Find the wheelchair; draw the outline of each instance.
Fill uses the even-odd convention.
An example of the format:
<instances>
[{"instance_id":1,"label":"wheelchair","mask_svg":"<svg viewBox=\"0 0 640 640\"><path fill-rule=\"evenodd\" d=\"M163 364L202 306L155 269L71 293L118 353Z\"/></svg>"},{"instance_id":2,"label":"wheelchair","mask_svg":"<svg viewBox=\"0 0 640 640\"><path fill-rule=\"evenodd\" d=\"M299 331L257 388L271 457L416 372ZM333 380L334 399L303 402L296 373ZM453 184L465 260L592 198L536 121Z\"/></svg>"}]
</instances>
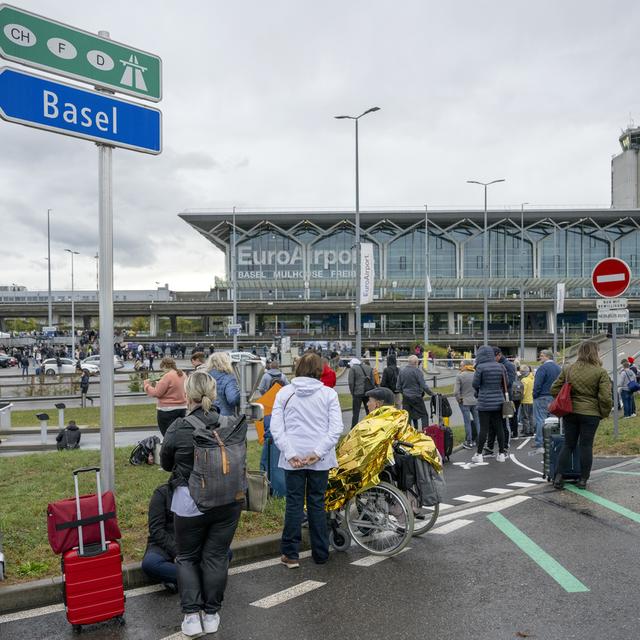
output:
<instances>
[{"instance_id":1,"label":"wheelchair","mask_svg":"<svg viewBox=\"0 0 640 640\"><path fill-rule=\"evenodd\" d=\"M380 483L361 492L349 500L342 510L331 512L329 516L329 542L336 551L346 551L350 546L352 540L370 554L390 557L399 553L406 547L412 537L422 535L432 528L439 516L439 504L432 507L423 507L419 496L415 488L399 489L398 464L386 466L380 475ZM393 443L394 455L397 462L403 456L410 456L406 449L411 448L411 444L400 441Z\"/></svg>"}]
</instances>

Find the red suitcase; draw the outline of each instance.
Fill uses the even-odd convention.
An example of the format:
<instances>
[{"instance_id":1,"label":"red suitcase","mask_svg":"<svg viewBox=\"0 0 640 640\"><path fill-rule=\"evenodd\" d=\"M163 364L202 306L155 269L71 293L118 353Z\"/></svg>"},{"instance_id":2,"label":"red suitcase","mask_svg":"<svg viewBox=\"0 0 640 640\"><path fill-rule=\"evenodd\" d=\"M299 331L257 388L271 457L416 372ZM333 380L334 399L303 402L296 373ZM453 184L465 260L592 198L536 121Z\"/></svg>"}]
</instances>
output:
<instances>
[{"instance_id":1,"label":"red suitcase","mask_svg":"<svg viewBox=\"0 0 640 640\"><path fill-rule=\"evenodd\" d=\"M122 570L122 557L119 543L112 541L106 541L104 521L99 522L101 543L84 546L82 525L78 527L79 547L64 553L62 557L63 589L67 620L74 625L74 631L81 631L81 625L96 623L113 618L119 618L122 624L125 604ZM78 486L78 473L96 471L96 478L98 502L98 514L103 515L102 494L100 484L100 472L98 468L77 469L73 472L76 499L77 519L82 519Z\"/></svg>"},{"instance_id":2,"label":"red suitcase","mask_svg":"<svg viewBox=\"0 0 640 640\"><path fill-rule=\"evenodd\" d=\"M445 447L445 432L443 428L437 425L431 425L424 428L423 431L426 435L432 438L441 457L444 461Z\"/></svg>"}]
</instances>

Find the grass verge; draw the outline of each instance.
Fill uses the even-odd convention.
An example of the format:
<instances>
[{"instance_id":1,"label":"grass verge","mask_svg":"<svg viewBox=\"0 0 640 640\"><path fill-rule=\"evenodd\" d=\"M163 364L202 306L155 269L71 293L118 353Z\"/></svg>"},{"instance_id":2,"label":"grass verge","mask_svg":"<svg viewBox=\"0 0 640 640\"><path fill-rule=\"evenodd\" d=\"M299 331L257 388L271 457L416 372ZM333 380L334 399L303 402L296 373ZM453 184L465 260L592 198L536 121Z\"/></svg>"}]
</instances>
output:
<instances>
[{"instance_id":1,"label":"grass verge","mask_svg":"<svg viewBox=\"0 0 640 640\"><path fill-rule=\"evenodd\" d=\"M593 449L595 455L640 455L640 417L632 418L620 418L619 423L619 435L617 439L614 438L613 429L613 418L609 417L601 421L597 430Z\"/></svg>"},{"instance_id":2,"label":"grass verge","mask_svg":"<svg viewBox=\"0 0 640 640\"><path fill-rule=\"evenodd\" d=\"M3 532L8 584L58 575L60 570L60 560L50 549L47 536L47 504L73 495L72 470L79 467L99 465L99 451L77 450L3 458L0 467L0 531ZM165 482L169 475L156 465L133 466L128 463L130 448L117 448L115 457L116 473L116 493L119 523L123 536L121 540L125 562L141 561L146 546L148 503L155 487ZM284 515L284 499L271 500L263 514L243 512L235 539L244 539L281 532ZM256 442L249 442L248 468L259 469L260 445ZM93 480L87 473L81 480L81 493L95 492Z\"/></svg>"}]
</instances>

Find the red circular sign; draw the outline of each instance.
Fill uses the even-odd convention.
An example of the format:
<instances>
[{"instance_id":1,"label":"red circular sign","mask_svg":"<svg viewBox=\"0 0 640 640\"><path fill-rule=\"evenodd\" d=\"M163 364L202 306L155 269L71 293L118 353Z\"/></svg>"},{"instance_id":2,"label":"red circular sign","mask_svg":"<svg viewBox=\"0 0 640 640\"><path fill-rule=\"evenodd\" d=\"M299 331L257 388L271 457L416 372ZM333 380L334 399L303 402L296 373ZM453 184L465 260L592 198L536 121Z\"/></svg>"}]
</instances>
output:
<instances>
[{"instance_id":1,"label":"red circular sign","mask_svg":"<svg viewBox=\"0 0 640 640\"><path fill-rule=\"evenodd\" d=\"M591 278L593 287L600 296L607 297L617 297L623 294L627 289L630 283L631 275L630 269L626 262L618 258L607 258L602 260L594 267Z\"/></svg>"}]
</instances>

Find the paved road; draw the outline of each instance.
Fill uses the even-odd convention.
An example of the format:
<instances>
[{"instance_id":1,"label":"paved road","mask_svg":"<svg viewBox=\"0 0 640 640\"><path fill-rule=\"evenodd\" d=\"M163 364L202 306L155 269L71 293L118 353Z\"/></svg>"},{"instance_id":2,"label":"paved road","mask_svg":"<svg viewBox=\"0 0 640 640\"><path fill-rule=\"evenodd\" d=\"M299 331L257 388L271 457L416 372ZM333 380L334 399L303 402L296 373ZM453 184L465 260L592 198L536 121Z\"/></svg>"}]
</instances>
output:
<instances>
[{"instance_id":1,"label":"paved road","mask_svg":"<svg viewBox=\"0 0 640 640\"><path fill-rule=\"evenodd\" d=\"M415 538L406 552L390 560L373 557L356 548L333 554L329 564L320 568L306 559L298 571L284 569L274 560L232 568L218 638L222 640L241 639L280 640L366 638L376 639L451 638L494 640L528 637L539 640L611 638L615 640L638 637L637 589L640 573L637 551L640 534L640 459L627 461L624 467L594 474L589 487L591 499L567 490L559 493L513 460L503 464L465 465L471 455L466 451L458 453L446 470L449 509L444 509L434 530L422 538ZM128 593L125 628L107 622L86 630L95 640L112 639L166 640L179 638L179 599L151 586ZM50 640L73 637L60 604L51 608L0 617L0 637ZM612 500L614 504L596 504L597 496ZM514 483L531 485L526 495ZM523 448L514 458L533 462L522 455Z\"/></svg>"}]
</instances>

